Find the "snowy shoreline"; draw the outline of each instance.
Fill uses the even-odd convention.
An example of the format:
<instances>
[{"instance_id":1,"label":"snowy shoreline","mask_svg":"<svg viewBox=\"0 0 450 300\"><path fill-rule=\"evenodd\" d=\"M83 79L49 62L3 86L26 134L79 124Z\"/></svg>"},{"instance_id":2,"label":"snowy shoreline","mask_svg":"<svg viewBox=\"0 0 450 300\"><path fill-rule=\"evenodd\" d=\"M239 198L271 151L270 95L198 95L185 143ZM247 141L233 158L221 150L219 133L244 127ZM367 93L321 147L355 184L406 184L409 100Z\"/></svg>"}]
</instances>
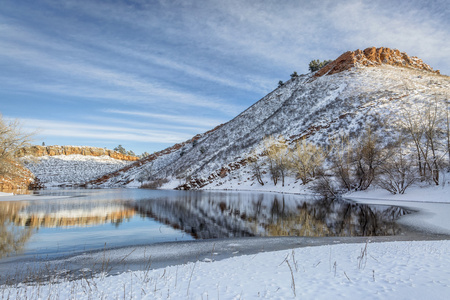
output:
<instances>
[{"instance_id":1,"label":"snowy shoreline","mask_svg":"<svg viewBox=\"0 0 450 300\"><path fill-rule=\"evenodd\" d=\"M118 298L135 299L303 299L329 299L333 297L345 299L394 299L446 299L450 286L450 240L422 241L344 244L309 247L239 256L219 261L209 260L199 261L152 270L130 271L113 276L105 276L105 274L72 281L66 280L31 285L1 286L0 292L4 298L15 299L61 298L66 299L114 299Z\"/></svg>"}]
</instances>

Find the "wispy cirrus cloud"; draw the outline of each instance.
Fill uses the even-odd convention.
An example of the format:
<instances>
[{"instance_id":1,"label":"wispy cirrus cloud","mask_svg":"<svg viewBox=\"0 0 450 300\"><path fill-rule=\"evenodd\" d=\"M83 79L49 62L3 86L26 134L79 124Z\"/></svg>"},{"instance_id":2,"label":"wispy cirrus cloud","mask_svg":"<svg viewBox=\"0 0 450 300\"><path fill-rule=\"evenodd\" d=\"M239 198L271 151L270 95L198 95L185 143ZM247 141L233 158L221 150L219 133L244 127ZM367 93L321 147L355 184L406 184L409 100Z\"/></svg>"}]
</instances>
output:
<instances>
[{"instance_id":1,"label":"wispy cirrus cloud","mask_svg":"<svg viewBox=\"0 0 450 300\"><path fill-rule=\"evenodd\" d=\"M23 129L27 131L38 128L39 135L45 137L56 137L92 139L103 141L113 140L114 141L125 141L165 143L177 143L188 139L192 137L192 134L186 133L181 133L171 130L156 130L131 127L97 125L88 123L76 122L52 121L42 119L22 118Z\"/></svg>"},{"instance_id":2,"label":"wispy cirrus cloud","mask_svg":"<svg viewBox=\"0 0 450 300\"><path fill-rule=\"evenodd\" d=\"M1 107L4 114L28 118L36 113L58 119L67 125L64 113L70 109L71 120L91 120L92 130L82 127L83 122L76 123L72 135L111 136L115 128L117 135L126 133L129 139L139 139L129 132L119 131L120 127L136 130L152 130L142 134L148 139L160 140L159 132L173 142L181 134L208 129L232 118L276 87L279 80L287 80L291 72L306 73L311 59L334 59L345 51L372 46L387 46L418 56L445 75L450 73L450 17L450 3L444 0L428 1L410 0L283 1L212 0L208 1L131 1L47 0L39 1L17 0L2 0L0 13L0 99L8 104ZM87 119L86 114L98 113L97 118ZM13 103L28 103L15 109ZM102 125L112 129L103 131L97 127Z\"/></svg>"},{"instance_id":3,"label":"wispy cirrus cloud","mask_svg":"<svg viewBox=\"0 0 450 300\"><path fill-rule=\"evenodd\" d=\"M143 117L153 119L151 120L157 119L162 120L169 123L183 124L208 127L211 129L216 126L220 124L225 122L225 120L212 119L208 118L203 118L196 116L179 115L169 114L152 113L136 111L127 111L111 109L108 109L103 112L109 113L125 115Z\"/></svg>"}]
</instances>

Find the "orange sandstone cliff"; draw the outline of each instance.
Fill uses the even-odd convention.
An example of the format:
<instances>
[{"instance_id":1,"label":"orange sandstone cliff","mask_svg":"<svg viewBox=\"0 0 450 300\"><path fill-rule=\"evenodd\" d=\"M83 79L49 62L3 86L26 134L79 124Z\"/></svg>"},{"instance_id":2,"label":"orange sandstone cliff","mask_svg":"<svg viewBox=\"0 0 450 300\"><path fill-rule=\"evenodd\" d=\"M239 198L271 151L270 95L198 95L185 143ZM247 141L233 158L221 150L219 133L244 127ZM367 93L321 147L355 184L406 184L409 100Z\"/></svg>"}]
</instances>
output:
<instances>
[{"instance_id":1,"label":"orange sandstone cliff","mask_svg":"<svg viewBox=\"0 0 450 300\"><path fill-rule=\"evenodd\" d=\"M440 74L439 70L434 71L430 66L426 64L420 59L414 56L410 57L404 52L400 52L399 50L381 47L381 48L370 47L364 50L349 51L344 53L335 60L326 65L315 74L316 77L325 75L329 75L341 72L359 66L365 66L370 67L379 66L383 64L404 67L427 71Z\"/></svg>"},{"instance_id":2,"label":"orange sandstone cliff","mask_svg":"<svg viewBox=\"0 0 450 300\"><path fill-rule=\"evenodd\" d=\"M140 159L135 156L124 155L124 154L111 150L102 148L83 146L32 146L28 147L24 147L16 153L16 157L33 156L37 157L44 156L67 155L76 154L90 156L109 156L115 159L129 161L136 161Z\"/></svg>"}]
</instances>

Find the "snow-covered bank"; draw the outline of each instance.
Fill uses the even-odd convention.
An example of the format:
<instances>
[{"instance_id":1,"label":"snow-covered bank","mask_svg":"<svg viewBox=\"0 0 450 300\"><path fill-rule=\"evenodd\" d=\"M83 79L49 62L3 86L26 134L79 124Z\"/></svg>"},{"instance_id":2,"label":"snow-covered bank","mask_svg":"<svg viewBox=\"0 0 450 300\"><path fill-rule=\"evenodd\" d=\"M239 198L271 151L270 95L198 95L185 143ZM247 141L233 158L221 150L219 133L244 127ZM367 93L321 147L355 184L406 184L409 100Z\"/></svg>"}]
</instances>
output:
<instances>
[{"instance_id":1,"label":"snow-covered bank","mask_svg":"<svg viewBox=\"0 0 450 300\"><path fill-rule=\"evenodd\" d=\"M345 198L361 203L370 204L392 205L404 207L417 212L411 215L404 216L397 222L423 231L441 234L450 234L450 203L450 185L444 186L412 187L407 190L405 194L401 195L393 195L384 190L376 189L365 191L356 192L345 195Z\"/></svg>"},{"instance_id":2,"label":"snow-covered bank","mask_svg":"<svg viewBox=\"0 0 450 300\"><path fill-rule=\"evenodd\" d=\"M450 203L450 185L447 185L419 187L420 186L412 186L406 190L405 194L398 194L394 195L385 190L381 189L373 189L365 191L360 191L345 195L345 197L350 199L387 200L398 201L431 202Z\"/></svg>"},{"instance_id":3,"label":"snow-covered bank","mask_svg":"<svg viewBox=\"0 0 450 300\"><path fill-rule=\"evenodd\" d=\"M115 276L91 278L42 285L26 286L2 286L0 293L4 299L118 299L262 299L328 299L332 298L345 299L447 299L450 292L450 241L424 241L353 244L344 244L303 248L235 257L215 262L199 262L153 270L128 272Z\"/></svg>"}]
</instances>

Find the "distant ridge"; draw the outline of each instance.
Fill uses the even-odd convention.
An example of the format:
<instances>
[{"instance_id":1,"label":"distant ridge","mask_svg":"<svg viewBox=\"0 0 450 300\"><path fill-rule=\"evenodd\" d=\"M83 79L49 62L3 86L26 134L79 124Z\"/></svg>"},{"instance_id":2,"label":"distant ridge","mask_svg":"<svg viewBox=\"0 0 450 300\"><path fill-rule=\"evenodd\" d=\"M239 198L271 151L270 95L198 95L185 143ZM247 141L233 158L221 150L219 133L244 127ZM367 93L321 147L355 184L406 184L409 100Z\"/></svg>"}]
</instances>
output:
<instances>
[{"instance_id":1,"label":"distant ridge","mask_svg":"<svg viewBox=\"0 0 450 300\"><path fill-rule=\"evenodd\" d=\"M420 59L414 56L410 57L404 52L398 51L400 50L381 47L379 48L371 47L364 50L349 51L344 53L335 60L325 66L315 74L316 77L338 73L359 66L363 66L370 67L379 66L383 64L404 67L432 72L438 74L440 74L439 70L433 70L433 68L426 64Z\"/></svg>"},{"instance_id":2,"label":"distant ridge","mask_svg":"<svg viewBox=\"0 0 450 300\"><path fill-rule=\"evenodd\" d=\"M140 159L135 156L126 155L112 150L102 148L85 146L59 146L55 145L51 146L36 146L23 147L16 155L18 157L30 156L39 157L45 156L66 155L76 155L74 154L89 156L108 156L115 159L127 161L136 161Z\"/></svg>"}]
</instances>

